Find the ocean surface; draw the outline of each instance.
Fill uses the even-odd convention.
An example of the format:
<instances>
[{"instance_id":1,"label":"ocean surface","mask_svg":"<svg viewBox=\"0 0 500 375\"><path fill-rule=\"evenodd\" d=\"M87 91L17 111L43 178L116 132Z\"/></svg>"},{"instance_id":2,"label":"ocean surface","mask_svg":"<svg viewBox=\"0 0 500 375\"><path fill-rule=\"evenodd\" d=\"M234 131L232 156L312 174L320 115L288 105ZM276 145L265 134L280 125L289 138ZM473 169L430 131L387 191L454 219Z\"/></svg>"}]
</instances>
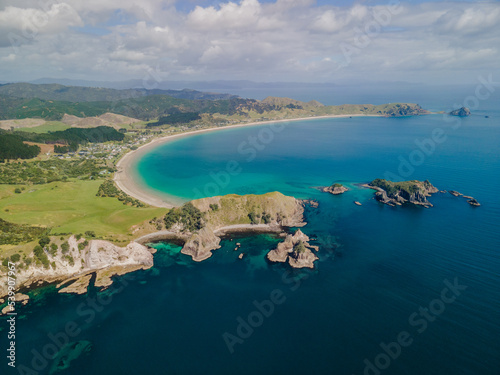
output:
<instances>
[{"instance_id":1,"label":"ocean surface","mask_svg":"<svg viewBox=\"0 0 500 375\"><path fill-rule=\"evenodd\" d=\"M180 253L180 245L159 243L154 268L117 278L113 288L102 293L92 288L87 296L59 296L52 287L31 292L34 301L22 309L17 325L17 365L41 369L31 373L49 374L52 363L43 361L44 352L49 356L53 341L65 342L65 331L79 332L68 341L88 343L89 349L59 374L295 374L500 375L500 176L500 112L497 99L483 100L472 116L462 119L438 115L403 118L358 117L290 122L280 126L262 125L197 135L162 145L144 156L136 166L143 183L163 194L185 201L207 195L263 193L277 191L300 198L311 198L319 201L319 209L307 208L305 231L320 248L315 270L291 270L287 266L268 264L264 255L280 241L271 235L228 237L210 259L198 264ZM356 185L381 177L429 180L439 189L456 190L475 197L482 205L475 209L463 198L440 192L429 198L434 208L384 206L373 200L373 192ZM340 197L322 193L313 187L328 185L339 181L351 189ZM433 102L432 110L448 110L453 104L453 91L448 98ZM234 243L239 242L245 257L240 261ZM2 341L7 333L2 323ZM365 102L351 97L348 102Z\"/></svg>"}]
</instances>

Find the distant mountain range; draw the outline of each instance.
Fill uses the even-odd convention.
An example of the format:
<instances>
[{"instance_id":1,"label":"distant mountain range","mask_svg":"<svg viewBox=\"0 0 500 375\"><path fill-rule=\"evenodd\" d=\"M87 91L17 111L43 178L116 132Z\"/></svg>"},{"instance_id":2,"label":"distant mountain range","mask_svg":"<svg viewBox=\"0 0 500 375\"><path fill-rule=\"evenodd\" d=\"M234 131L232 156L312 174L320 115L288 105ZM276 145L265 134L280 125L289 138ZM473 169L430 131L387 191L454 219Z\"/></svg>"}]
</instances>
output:
<instances>
[{"instance_id":1,"label":"distant mountain range","mask_svg":"<svg viewBox=\"0 0 500 375\"><path fill-rule=\"evenodd\" d=\"M292 82L257 82L246 80L215 80L213 81L173 81L147 82L147 86L153 85L155 89L168 90L180 90L188 88L199 90L226 90L246 89L287 88L300 88L331 87L336 85L333 83L314 83ZM77 86L122 89L143 89L145 85L143 80L138 79L114 82L108 81L96 81L68 79L46 78L42 78L28 82L35 84L59 84L69 86Z\"/></svg>"},{"instance_id":2,"label":"distant mountain range","mask_svg":"<svg viewBox=\"0 0 500 375\"><path fill-rule=\"evenodd\" d=\"M42 84L20 83L8 83L0 86L0 95L20 98L65 101L78 102L115 101L134 98L138 98L151 95L166 95L175 98L193 100L216 100L236 98L238 96L227 94L202 92L190 89L176 90L167 90L155 89L151 90L141 89L116 89L100 87L66 86L59 84Z\"/></svg>"},{"instance_id":3,"label":"distant mountain range","mask_svg":"<svg viewBox=\"0 0 500 375\"><path fill-rule=\"evenodd\" d=\"M418 105L393 103L379 106L359 104L355 105L325 106L317 101L303 102L288 98L269 97L261 101L253 99L245 99L234 95L196 91L191 89L175 90L118 89L74 86L54 84L8 83L0 86L0 120L35 118L47 120L61 120L66 114L82 118L100 116L107 113L117 114L145 121L160 119L162 123L168 123L175 119L209 121L214 123L235 122L261 119L276 119L343 114L369 114L389 116L399 116L416 115L426 113ZM201 115L205 115L205 119L201 120Z\"/></svg>"}]
</instances>

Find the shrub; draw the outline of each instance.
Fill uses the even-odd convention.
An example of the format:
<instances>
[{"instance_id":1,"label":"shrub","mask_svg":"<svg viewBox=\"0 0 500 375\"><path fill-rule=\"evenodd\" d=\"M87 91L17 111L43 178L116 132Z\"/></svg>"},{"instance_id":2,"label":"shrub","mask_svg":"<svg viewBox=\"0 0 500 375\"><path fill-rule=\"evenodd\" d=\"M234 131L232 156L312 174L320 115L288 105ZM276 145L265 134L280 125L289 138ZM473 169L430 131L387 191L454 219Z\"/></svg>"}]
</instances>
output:
<instances>
[{"instance_id":1,"label":"shrub","mask_svg":"<svg viewBox=\"0 0 500 375\"><path fill-rule=\"evenodd\" d=\"M255 212L250 212L248 215L249 218L251 223L252 224L254 225L259 223L257 215Z\"/></svg>"},{"instance_id":2,"label":"shrub","mask_svg":"<svg viewBox=\"0 0 500 375\"><path fill-rule=\"evenodd\" d=\"M43 249L40 245L36 245L34 249L34 253L36 258L45 268L49 268L49 262L48 258Z\"/></svg>"},{"instance_id":3,"label":"shrub","mask_svg":"<svg viewBox=\"0 0 500 375\"><path fill-rule=\"evenodd\" d=\"M271 215L264 212L262 214L262 219L263 223L268 224L271 222Z\"/></svg>"},{"instance_id":4,"label":"shrub","mask_svg":"<svg viewBox=\"0 0 500 375\"><path fill-rule=\"evenodd\" d=\"M68 242L64 242L61 246L62 253L64 254L68 253L69 249L69 244Z\"/></svg>"},{"instance_id":5,"label":"shrub","mask_svg":"<svg viewBox=\"0 0 500 375\"><path fill-rule=\"evenodd\" d=\"M13 254L10 258L12 262L18 262L21 258L20 254L16 253L17 254Z\"/></svg>"},{"instance_id":6,"label":"shrub","mask_svg":"<svg viewBox=\"0 0 500 375\"><path fill-rule=\"evenodd\" d=\"M53 256L55 256L57 252L58 248L58 246L54 243L53 242L50 246L49 253Z\"/></svg>"},{"instance_id":7,"label":"shrub","mask_svg":"<svg viewBox=\"0 0 500 375\"><path fill-rule=\"evenodd\" d=\"M17 188L14 190L15 195L16 194L21 194L21 189Z\"/></svg>"}]
</instances>

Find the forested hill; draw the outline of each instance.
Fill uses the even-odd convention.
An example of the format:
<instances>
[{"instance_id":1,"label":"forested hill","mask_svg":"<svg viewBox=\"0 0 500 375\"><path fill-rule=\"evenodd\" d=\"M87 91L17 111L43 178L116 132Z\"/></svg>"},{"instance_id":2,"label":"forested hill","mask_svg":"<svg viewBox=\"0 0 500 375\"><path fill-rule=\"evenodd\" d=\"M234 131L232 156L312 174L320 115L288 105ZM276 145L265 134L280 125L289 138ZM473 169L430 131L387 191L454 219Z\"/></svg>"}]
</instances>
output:
<instances>
[{"instance_id":1,"label":"forested hill","mask_svg":"<svg viewBox=\"0 0 500 375\"><path fill-rule=\"evenodd\" d=\"M141 90L137 90L138 96L131 95L134 91L126 90L101 89L55 85L8 84L0 87L0 120L32 118L39 118L47 120L61 120L65 114L76 116L81 118L99 116L106 113L118 114L141 120L147 121L160 118L159 123L171 124L183 119L198 119L204 114L213 116L216 122L256 120L266 120L333 115L376 115L393 117L418 115L428 113L415 103L394 103L381 105L361 104L349 104L337 106L326 106L316 101L304 102L288 98L269 97L261 101L217 94L203 93L192 90L175 91L170 95L161 94L167 91L153 90L142 96ZM121 98L128 95L135 97ZM55 98L65 98L59 101Z\"/></svg>"},{"instance_id":2,"label":"forested hill","mask_svg":"<svg viewBox=\"0 0 500 375\"><path fill-rule=\"evenodd\" d=\"M72 128L62 131L58 131L46 133L16 132L11 132L0 130L0 160L9 159L30 159L36 157L41 151L37 145L28 145L23 142L29 142L49 144L54 144L58 143L67 146L68 150L72 151L76 151L79 145L87 143L99 143L111 141L122 141L125 135L110 127L101 126L94 128Z\"/></svg>"},{"instance_id":3,"label":"forested hill","mask_svg":"<svg viewBox=\"0 0 500 375\"><path fill-rule=\"evenodd\" d=\"M58 84L42 84L18 83L11 83L0 85L0 95L18 98L31 99L35 98L50 101L91 102L103 102L116 101L153 95L166 95L175 98L193 100L215 100L236 98L236 95L205 92L187 89L181 90L166 90L154 89L150 90L142 89L127 89L121 90L106 88L71 86L66 86Z\"/></svg>"}]
</instances>

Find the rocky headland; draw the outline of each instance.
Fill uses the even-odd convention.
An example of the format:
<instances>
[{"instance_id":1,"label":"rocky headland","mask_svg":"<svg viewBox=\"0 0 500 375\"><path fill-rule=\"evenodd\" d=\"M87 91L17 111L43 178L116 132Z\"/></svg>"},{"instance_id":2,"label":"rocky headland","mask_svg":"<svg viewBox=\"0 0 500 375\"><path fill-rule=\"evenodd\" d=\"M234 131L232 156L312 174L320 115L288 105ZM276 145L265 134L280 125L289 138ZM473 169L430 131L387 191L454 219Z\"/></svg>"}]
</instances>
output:
<instances>
[{"instance_id":1,"label":"rocky headland","mask_svg":"<svg viewBox=\"0 0 500 375\"><path fill-rule=\"evenodd\" d=\"M392 206L401 205L407 203L429 207L434 206L426 199L432 194L437 193L439 190L431 184L428 180L424 181L412 180L413 181L394 182L383 179L375 179L373 182L363 186L376 190L375 199L380 202Z\"/></svg>"},{"instance_id":2,"label":"rocky headland","mask_svg":"<svg viewBox=\"0 0 500 375\"><path fill-rule=\"evenodd\" d=\"M170 233L174 233L184 240L184 245L181 252L192 257L194 261L202 261L212 256L212 251L220 248L221 237L233 232L266 232L283 233L286 227L301 227L305 225L303 215L304 211L303 202L291 197L285 196L278 192L261 195L231 195L205 198L192 201L181 207L171 209L165 216L165 224Z\"/></svg>"}]
</instances>

